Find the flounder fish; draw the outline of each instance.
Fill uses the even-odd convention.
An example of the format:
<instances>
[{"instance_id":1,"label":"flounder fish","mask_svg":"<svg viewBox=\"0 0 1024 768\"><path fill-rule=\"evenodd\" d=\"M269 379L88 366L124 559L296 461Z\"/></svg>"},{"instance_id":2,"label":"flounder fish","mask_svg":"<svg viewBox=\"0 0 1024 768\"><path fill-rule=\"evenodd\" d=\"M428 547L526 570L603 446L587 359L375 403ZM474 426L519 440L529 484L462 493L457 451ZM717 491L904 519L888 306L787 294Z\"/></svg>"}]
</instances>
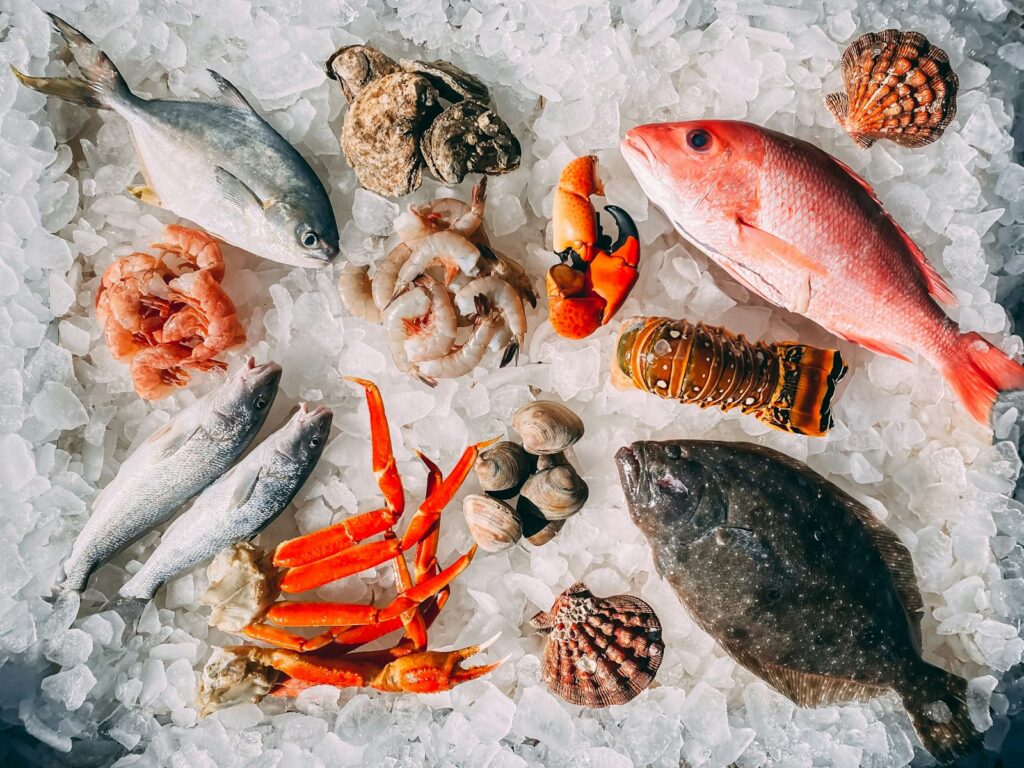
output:
<instances>
[{"instance_id":1,"label":"flounder fish","mask_svg":"<svg viewBox=\"0 0 1024 768\"><path fill-rule=\"evenodd\" d=\"M336 220L324 186L304 158L254 110L238 90L221 75L209 72L220 91L219 103L141 98L133 93L111 60L85 35L55 15L46 14L67 43L84 79L32 77L12 68L19 81L33 89L82 106L114 111L128 121L146 185L129 190L141 200L164 207L236 246L264 257L290 265L320 267L329 265L339 252L339 236Z\"/></svg>"},{"instance_id":2,"label":"flounder fish","mask_svg":"<svg viewBox=\"0 0 1024 768\"><path fill-rule=\"evenodd\" d=\"M771 449L751 444L680 440L664 442L637 442L618 451L616 459L631 518L651 544L658 573L669 582L696 622L739 663L802 707L869 699L890 690L900 697L925 748L938 760L949 761L979 745L981 739L968 714L966 681L921 659L920 614L924 606L916 584L910 554L895 536L861 504L805 466Z\"/></svg>"}]
</instances>

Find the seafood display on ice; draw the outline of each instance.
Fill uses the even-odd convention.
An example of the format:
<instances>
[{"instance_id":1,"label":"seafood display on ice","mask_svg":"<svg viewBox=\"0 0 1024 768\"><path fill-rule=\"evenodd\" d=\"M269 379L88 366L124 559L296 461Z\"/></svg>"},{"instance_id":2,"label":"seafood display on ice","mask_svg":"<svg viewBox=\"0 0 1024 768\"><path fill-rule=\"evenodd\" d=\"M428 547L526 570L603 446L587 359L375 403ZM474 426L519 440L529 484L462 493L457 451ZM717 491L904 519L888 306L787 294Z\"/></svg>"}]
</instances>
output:
<instances>
[{"instance_id":1,"label":"seafood display on ice","mask_svg":"<svg viewBox=\"0 0 1024 768\"><path fill-rule=\"evenodd\" d=\"M149 531L164 523L191 498L223 476L254 439L265 421L278 390L282 369L275 363L256 364L251 359L222 385L177 414L149 437L121 464L116 475L93 501L91 514L63 565L63 590L81 591L94 570Z\"/></svg>"},{"instance_id":2,"label":"seafood display on ice","mask_svg":"<svg viewBox=\"0 0 1024 768\"><path fill-rule=\"evenodd\" d=\"M838 350L822 349L794 342L754 343L723 328L660 317L640 317L623 320L611 365L613 383L624 389L634 388L666 398L727 411L736 408L777 429L812 436L824 436L832 426L831 403L838 382L846 374L846 366Z\"/></svg>"},{"instance_id":3,"label":"seafood display on ice","mask_svg":"<svg viewBox=\"0 0 1024 768\"><path fill-rule=\"evenodd\" d=\"M122 597L149 600L166 581L212 558L223 549L252 538L277 517L293 499L316 465L327 443L333 416L329 408L318 406L312 409L303 403L290 420L218 480L203 491L186 512L176 519L163 535L157 548L119 592Z\"/></svg>"},{"instance_id":4,"label":"seafood display on ice","mask_svg":"<svg viewBox=\"0 0 1024 768\"><path fill-rule=\"evenodd\" d=\"M524 268L514 260L491 249L482 227L486 190L486 177L473 190L471 204L452 198L440 198L425 206L413 206L395 222L399 241L370 276L367 266L346 265L339 279L339 293L346 308L359 318L381 323L396 366L433 387L439 379L462 377L481 364L488 350L502 351L501 367L517 359L528 329L524 302L536 307L536 297Z\"/></svg>"},{"instance_id":5,"label":"seafood display on ice","mask_svg":"<svg viewBox=\"0 0 1024 768\"><path fill-rule=\"evenodd\" d=\"M955 304L954 294L917 245L883 208L869 184L845 165L808 142L745 122L705 120L642 125L627 132L621 152L649 197L664 210L679 233L704 251L743 285L774 304L811 319L834 334L873 351L908 361L907 352L918 352L940 372L974 419L987 425L998 391L1024 388L1024 368L976 332L963 333L936 303Z\"/></svg>"},{"instance_id":6,"label":"seafood display on ice","mask_svg":"<svg viewBox=\"0 0 1024 768\"><path fill-rule=\"evenodd\" d=\"M583 582L577 582L559 595L549 611L538 612L530 621L531 626L547 635L542 658L542 676L549 689L571 703L593 708L625 704L651 685L662 662L665 648L660 621L649 603L629 595L620 595L604 598L595 597Z\"/></svg>"},{"instance_id":7,"label":"seafood display on ice","mask_svg":"<svg viewBox=\"0 0 1024 768\"><path fill-rule=\"evenodd\" d=\"M188 384L191 370L225 369L225 364L214 357L222 352L245 343L246 337L233 303L220 284L224 274L224 263L218 244L202 232L169 224L161 242L151 245L160 252L157 256L139 252L118 259L104 271L95 298L97 320L103 325L106 341L114 359L131 361L131 377L136 393L148 400L159 399Z\"/></svg>"},{"instance_id":8,"label":"seafood display on ice","mask_svg":"<svg viewBox=\"0 0 1024 768\"><path fill-rule=\"evenodd\" d=\"M836 119L848 132L857 146L865 150L878 140L887 139L905 147L921 147L936 141L955 117L959 82L945 51L933 45L921 33L888 29L878 33L870 32L856 39L844 52L841 64L845 93L830 93L825 96L825 104Z\"/></svg>"},{"instance_id":9,"label":"seafood display on ice","mask_svg":"<svg viewBox=\"0 0 1024 768\"><path fill-rule=\"evenodd\" d=\"M586 155L573 160L562 169L554 195L552 216L553 248L561 262L548 270L546 281L551 325L559 335L572 339L584 338L609 321L625 301L637 280L640 255L639 236L635 223L626 211L615 205L604 206L618 226L618 237L614 242L602 230L599 216L590 201L592 195L604 195L604 187L598 175L598 163L595 155Z\"/></svg>"},{"instance_id":10,"label":"seafood display on ice","mask_svg":"<svg viewBox=\"0 0 1024 768\"><path fill-rule=\"evenodd\" d=\"M342 151L364 188L384 196L400 197L420 188L424 167L445 184L459 184L468 173L505 174L519 167L521 152L519 142L496 112L487 86L477 78L447 61L394 61L379 50L365 45L348 45L337 50L327 62L327 74L338 81L349 104L340 137Z\"/></svg>"},{"instance_id":11,"label":"seafood display on ice","mask_svg":"<svg viewBox=\"0 0 1024 768\"><path fill-rule=\"evenodd\" d=\"M400 539L393 530L405 510L405 494L394 458L385 410L379 390L371 381L351 379L365 390L371 425L373 468L386 506L278 545L270 560L243 544L218 557L210 567L211 583L202 601L214 607L211 619L219 629L271 644L274 648L243 646L227 648L210 658L197 699L204 713L241 696L255 702L267 694L292 696L313 685L373 687L383 691L420 693L437 692L488 673L503 662L466 669L460 663L487 648L487 643L451 652L427 651L427 630L449 597L449 584L471 563L475 548L442 570L436 558L441 513L466 479L478 454L490 441L469 446L447 477L426 456L419 454L428 471L426 496ZM318 601L275 601L279 593L298 594L388 562L393 565L398 594L386 607ZM395 646L382 651L352 652L359 647L401 629L404 636ZM311 639L291 632L285 627L315 627L327 629ZM411 573L404 553L416 549ZM366 541L379 534L381 540Z\"/></svg>"},{"instance_id":12,"label":"seafood display on ice","mask_svg":"<svg viewBox=\"0 0 1024 768\"><path fill-rule=\"evenodd\" d=\"M325 187L302 156L256 112L238 90L221 75L209 71L220 92L218 102L145 99L133 93L109 57L79 31L53 14L47 14L80 68L83 79L31 77L15 69L16 76L25 86L79 105L116 112L128 122L146 184L129 189L139 199L190 220L224 240L257 255L290 265L324 267L338 255L340 235Z\"/></svg>"},{"instance_id":13,"label":"seafood display on ice","mask_svg":"<svg viewBox=\"0 0 1024 768\"><path fill-rule=\"evenodd\" d=\"M615 454L630 516L650 543L658 573L668 581L695 621L738 663L804 708L872 698L891 690L900 697L926 750L944 763L977 747L981 740L968 711L966 680L922 660L920 616L923 604L908 549L867 508L805 466L776 451L752 444L680 440L663 442L637 442Z\"/></svg>"},{"instance_id":14,"label":"seafood display on ice","mask_svg":"<svg viewBox=\"0 0 1024 768\"><path fill-rule=\"evenodd\" d=\"M540 546L550 541L570 518L583 508L589 497L589 488L571 463L568 453L584 434L583 421L565 405L549 401L536 401L520 407L513 416L512 427L520 437L522 445L509 441L499 442L481 452L474 466L479 483L485 494L472 494L464 498L463 510L469 531L479 548L492 553L508 549L524 537L533 545Z\"/></svg>"}]
</instances>

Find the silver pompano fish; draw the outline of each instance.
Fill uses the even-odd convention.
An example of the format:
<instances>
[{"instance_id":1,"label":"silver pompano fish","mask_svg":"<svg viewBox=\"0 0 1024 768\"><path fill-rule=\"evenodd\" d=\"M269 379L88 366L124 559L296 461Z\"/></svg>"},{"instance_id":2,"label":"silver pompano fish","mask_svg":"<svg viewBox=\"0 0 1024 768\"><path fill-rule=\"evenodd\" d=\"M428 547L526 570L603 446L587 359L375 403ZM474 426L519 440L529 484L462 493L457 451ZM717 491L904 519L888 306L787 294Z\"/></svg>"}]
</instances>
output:
<instances>
[{"instance_id":1,"label":"silver pompano fish","mask_svg":"<svg viewBox=\"0 0 1024 768\"><path fill-rule=\"evenodd\" d=\"M64 566L64 590L82 590L93 570L117 553L166 520L187 501L221 476L247 448L263 425L277 392L282 369L275 362L256 366L251 358L244 367L221 386L179 413L147 439L120 467L116 475L94 501L92 514L77 538Z\"/></svg>"},{"instance_id":2,"label":"silver pompano fish","mask_svg":"<svg viewBox=\"0 0 1024 768\"><path fill-rule=\"evenodd\" d=\"M124 598L150 599L164 582L176 575L214 557L221 550L238 542L252 538L275 518L291 501L314 468L324 449L332 422L332 410L322 406L309 411L304 403L289 422L259 445L252 453L199 496L190 509L177 519L165 533L159 545L143 566L119 591Z\"/></svg>"},{"instance_id":3,"label":"silver pompano fish","mask_svg":"<svg viewBox=\"0 0 1024 768\"><path fill-rule=\"evenodd\" d=\"M110 59L82 33L51 13L47 15L67 43L85 79L30 77L14 69L22 84L79 105L115 111L128 121L147 187L132 188L133 195L187 218L231 244L276 261L299 266L327 266L340 252L337 224L325 188L303 157L250 106L238 90L219 74L209 72L220 89L220 103L149 99L134 95Z\"/></svg>"},{"instance_id":4,"label":"silver pompano fish","mask_svg":"<svg viewBox=\"0 0 1024 768\"><path fill-rule=\"evenodd\" d=\"M900 541L861 504L800 463L772 450L751 444L680 440L667 442L637 442L617 452L616 459L631 518L649 540L659 573L668 581L694 618L736 661L803 707L873 697L891 689L900 696L926 749L939 760L949 760L981 743L968 715L966 681L922 660L920 653L920 615L922 604L909 554Z\"/></svg>"}]
</instances>

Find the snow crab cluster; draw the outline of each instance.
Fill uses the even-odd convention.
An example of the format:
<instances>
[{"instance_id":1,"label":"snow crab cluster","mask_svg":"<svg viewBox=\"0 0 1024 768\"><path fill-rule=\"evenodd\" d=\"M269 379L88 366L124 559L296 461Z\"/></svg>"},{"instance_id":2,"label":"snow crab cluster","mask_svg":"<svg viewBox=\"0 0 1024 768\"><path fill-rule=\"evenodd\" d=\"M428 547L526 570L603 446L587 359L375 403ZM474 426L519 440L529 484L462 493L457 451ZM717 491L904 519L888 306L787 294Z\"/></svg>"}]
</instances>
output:
<instances>
[{"instance_id":1,"label":"snow crab cluster","mask_svg":"<svg viewBox=\"0 0 1024 768\"><path fill-rule=\"evenodd\" d=\"M491 440L469 446L447 477L428 457L416 452L428 470L426 495L401 538L393 531L405 508L405 495L395 462L383 400L377 386L368 380L350 379L365 389L370 415L373 469L386 505L315 532L281 543L269 558L250 544L240 544L221 553L209 567L210 586L201 600L212 607L211 626L274 646L237 646L216 650L204 670L198 701L204 712L243 698L256 702L268 694L291 696L312 685L364 686L392 692L432 693L487 674L503 662L463 669L459 663L485 649L489 643L447 652L427 651L427 631L449 597L449 584L471 563L476 546L442 570L436 557L441 512L462 485L482 449L495 441ZM398 595L385 607L317 601L276 601L280 593L298 594L387 562L393 564ZM352 652L400 628L405 633L396 645L383 651ZM285 628L316 627L324 631L306 638ZM416 548L412 572L403 553ZM381 540L366 541L379 534Z\"/></svg>"},{"instance_id":2,"label":"snow crab cluster","mask_svg":"<svg viewBox=\"0 0 1024 768\"><path fill-rule=\"evenodd\" d=\"M452 198L440 198L425 206L413 206L395 221L400 241L370 275L368 266L346 265L339 280L340 299L351 313L364 319L382 323L388 345L398 367L434 387L440 378L454 378L470 372L480 363L488 350L502 350L501 367L517 358L528 328L524 301L535 307L537 300L525 269L517 262L491 248L482 227L487 179L483 179L473 190L471 203Z\"/></svg>"},{"instance_id":3,"label":"snow crab cluster","mask_svg":"<svg viewBox=\"0 0 1024 768\"><path fill-rule=\"evenodd\" d=\"M131 360L131 377L136 392L145 399L152 400L164 397L190 381L190 370L224 369L225 364L214 357L223 351L245 342L246 335L238 320L235 306L220 284L224 274L224 263L218 244L203 232L169 224L161 242L153 244L158 255L136 252L115 261L104 271L95 299L97 318L103 326L108 348L117 360Z\"/></svg>"}]
</instances>

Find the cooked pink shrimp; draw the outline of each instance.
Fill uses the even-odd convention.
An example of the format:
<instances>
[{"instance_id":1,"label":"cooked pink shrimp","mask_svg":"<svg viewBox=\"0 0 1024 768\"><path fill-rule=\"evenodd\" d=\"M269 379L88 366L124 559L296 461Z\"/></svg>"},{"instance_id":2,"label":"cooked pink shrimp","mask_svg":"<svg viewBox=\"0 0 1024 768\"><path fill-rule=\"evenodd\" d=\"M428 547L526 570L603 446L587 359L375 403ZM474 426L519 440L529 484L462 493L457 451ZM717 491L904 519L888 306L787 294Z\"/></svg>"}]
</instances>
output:
<instances>
[{"instance_id":1,"label":"cooked pink shrimp","mask_svg":"<svg viewBox=\"0 0 1024 768\"><path fill-rule=\"evenodd\" d=\"M186 305L168 320L164 327L163 341L182 341L192 337L200 341L192 350L192 363L210 361L220 352L243 343L246 338L245 332L238 319L235 306L210 270L203 269L196 272L189 272L174 279L168 284L172 301Z\"/></svg>"},{"instance_id":2,"label":"cooked pink shrimp","mask_svg":"<svg viewBox=\"0 0 1024 768\"><path fill-rule=\"evenodd\" d=\"M220 248L216 241L204 232L175 225L167 225L162 242L151 245L161 251L162 259L169 254L177 255L194 270L209 270L217 282L222 281L224 274L224 263ZM179 268L176 274L182 274Z\"/></svg>"}]
</instances>

